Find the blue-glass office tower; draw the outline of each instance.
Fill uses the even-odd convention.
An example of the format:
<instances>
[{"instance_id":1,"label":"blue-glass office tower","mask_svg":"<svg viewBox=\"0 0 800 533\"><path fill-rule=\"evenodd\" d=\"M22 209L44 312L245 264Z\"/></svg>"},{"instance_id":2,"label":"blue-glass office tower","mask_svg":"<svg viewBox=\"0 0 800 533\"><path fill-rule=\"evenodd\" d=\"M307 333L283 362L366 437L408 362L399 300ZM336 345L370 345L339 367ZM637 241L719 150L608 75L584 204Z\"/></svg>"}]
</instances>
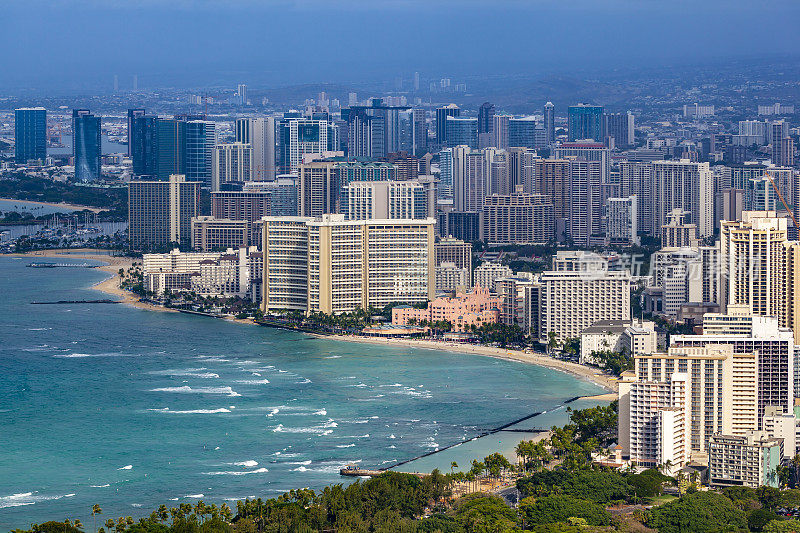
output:
<instances>
[{"instance_id":1,"label":"blue-glass office tower","mask_svg":"<svg viewBox=\"0 0 800 533\"><path fill-rule=\"evenodd\" d=\"M188 181L201 181L204 187L211 188L212 170L212 158L216 139L215 132L215 124L209 121L199 120L190 120L185 124L186 142L185 148L186 154L186 160L185 174Z\"/></svg>"},{"instance_id":2,"label":"blue-glass office tower","mask_svg":"<svg viewBox=\"0 0 800 533\"><path fill-rule=\"evenodd\" d=\"M456 117L460 116L460 108L455 104L449 104L449 105L436 109L436 140L441 145L447 144L447 130L446 125L447 117Z\"/></svg>"},{"instance_id":3,"label":"blue-glass office tower","mask_svg":"<svg viewBox=\"0 0 800 533\"><path fill-rule=\"evenodd\" d=\"M571 142L584 139L592 139L597 142L602 142L602 123L603 107L584 104L579 104L568 108L568 137Z\"/></svg>"},{"instance_id":4,"label":"blue-glass office tower","mask_svg":"<svg viewBox=\"0 0 800 533\"><path fill-rule=\"evenodd\" d=\"M101 118L92 114L88 109L74 109L72 118L73 134L73 153L75 169L75 180L81 182L91 182L99 180L101 176Z\"/></svg>"},{"instance_id":5,"label":"blue-glass office tower","mask_svg":"<svg viewBox=\"0 0 800 533\"><path fill-rule=\"evenodd\" d=\"M133 145L135 144L135 140L133 139L134 133L133 123L136 118L141 117L146 115L145 109L141 108L137 108L135 109L128 109L127 114L127 122L128 144L128 156L131 157L133 156Z\"/></svg>"},{"instance_id":6,"label":"blue-glass office tower","mask_svg":"<svg viewBox=\"0 0 800 533\"><path fill-rule=\"evenodd\" d=\"M159 180L168 180L170 175L177 174L186 175L186 121L175 119L165 119L157 118L156 122L157 170L156 175Z\"/></svg>"},{"instance_id":7,"label":"blue-glass office tower","mask_svg":"<svg viewBox=\"0 0 800 533\"><path fill-rule=\"evenodd\" d=\"M15 110L15 163L24 164L31 160L44 160L47 155L46 151L47 145L47 121L45 108L39 107L35 108L21 108Z\"/></svg>"},{"instance_id":8,"label":"blue-glass office tower","mask_svg":"<svg viewBox=\"0 0 800 533\"><path fill-rule=\"evenodd\" d=\"M478 120L474 118L446 117L446 131L447 145L451 146L466 145L474 149L478 149Z\"/></svg>"},{"instance_id":9,"label":"blue-glass office tower","mask_svg":"<svg viewBox=\"0 0 800 533\"><path fill-rule=\"evenodd\" d=\"M537 148L536 137L537 124L533 117L526 117L517 119L509 119L508 124L508 147L520 147Z\"/></svg>"},{"instance_id":10,"label":"blue-glass office tower","mask_svg":"<svg viewBox=\"0 0 800 533\"><path fill-rule=\"evenodd\" d=\"M489 102L485 102L480 106L478 114L478 134L487 133L491 133L493 130L493 118L495 114L495 106Z\"/></svg>"},{"instance_id":11,"label":"blue-glass office tower","mask_svg":"<svg viewBox=\"0 0 800 533\"><path fill-rule=\"evenodd\" d=\"M131 127L129 134L129 145L131 153L133 172L134 176L146 176L155 177L157 173L157 154L156 117L150 116L137 116L132 118Z\"/></svg>"}]
</instances>

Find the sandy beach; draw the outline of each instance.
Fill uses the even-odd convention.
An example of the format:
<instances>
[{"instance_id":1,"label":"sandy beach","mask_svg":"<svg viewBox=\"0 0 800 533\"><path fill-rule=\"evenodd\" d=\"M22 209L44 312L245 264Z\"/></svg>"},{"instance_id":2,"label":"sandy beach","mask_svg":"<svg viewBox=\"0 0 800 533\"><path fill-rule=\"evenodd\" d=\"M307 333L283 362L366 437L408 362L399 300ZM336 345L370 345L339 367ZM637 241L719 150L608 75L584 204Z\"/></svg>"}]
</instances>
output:
<instances>
[{"instance_id":1,"label":"sandy beach","mask_svg":"<svg viewBox=\"0 0 800 533\"><path fill-rule=\"evenodd\" d=\"M118 273L120 268L129 269L135 259L128 257L119 257L107 255L106 250L88 249L54 249L52 250L44 250L21 254L8 254L12 256L35 258L42 257L93 260L105 263L97 268L111 275L107 278L91 287L108 295L116 296L125 304L142 309L163 312L178 312L174 310L139 301L138 296L120 288Z\"/></svg>"},{"instance_id":2,"label":"sandy beach","mask_svg":"<svg viewBox=\"0 0 800 533\"><path fill-rule=\"evenodd\" d=\"M0 201L5 201L34 206L46 206L63 208L72 211L79 211L88 210L95 213L102 211L100 208L64 203L41 202L39 201L22 200L11 198L0 198Z\"/></svg>"},{"instance_id":3,"label":"sandy beach","mask_svg":"<svg viewBox=\"0 0 800 533\"><path fill-rule=\"evenodd\" d=\"M527 353L523 351L456 343L444 341L406 339L385 339L369 337L343 336L321 336L330 339L339 339L347 341L398 346L407 346L417 348L441 350L457 353L468 353L533 364L558 370L592 382L606 389L610 393L589 397L600 400L612 400L617 398L615 393L618 389L617 379L602 372L598 369L533 353Z\"/></svg>"},{"instance_id":4,"label":"sandy beach","mask_svg":"<svg viewBox=\"0 0 800 533\"><path fill-rule=\"evenodd\" d=\"M353 342L442 350L460 354L468 353L538 365L564 372L596 384L605 389L610 393L589 397L600 401L610 401L616 398L618 387L617 379L602 372L598 369L549 357L545 355L501 348L456 343L444 341L408 339L385 339L370 337L331 335L315 335L323 338ZM60 250L39 251L25 254L12 254L23 257L65 257L94 260L106 263L98 268L111 274L108 278L96 284L92 288L107 294L119 297L124 303L138 308L162 312L179 312L175 310L139 301L137 296L119 288L118 277L118 269L128 269L134 260L128 257L116 257L102 254L103 250L87 249ZM253 320L225 317L227 321L248 325L254 325Z\"/></svg>"}]
</instances>

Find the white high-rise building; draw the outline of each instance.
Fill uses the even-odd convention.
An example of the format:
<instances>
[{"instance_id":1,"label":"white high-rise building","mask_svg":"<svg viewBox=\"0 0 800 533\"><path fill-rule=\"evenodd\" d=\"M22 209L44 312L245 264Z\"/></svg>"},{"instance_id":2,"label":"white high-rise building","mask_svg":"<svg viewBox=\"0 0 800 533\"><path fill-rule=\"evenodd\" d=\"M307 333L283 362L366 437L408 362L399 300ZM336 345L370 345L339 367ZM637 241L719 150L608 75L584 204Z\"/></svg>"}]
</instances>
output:
<instances>
[{"instance_id":1,"label":"white high-rise building","mask_svg":"<svg viewBox=\"0 0 800 533\"><path fill-rule=\"evenodd\" d=\"M252 146L249 144L235 142L215 145L212 161L212 191L219 191L223 184L234 182L242 183L251 181L252 173Z\"/></svg>"},{"instance_id":2,"label":"white high-rise building","mask_svg":"<svg viewBox=\"0 0 800 533\"><path fill-rule=\"evenodd\" d=\"M640 241L638 234L638 223L637 200L636 195L632 195L626 198L608 198L606 201L606 216L607 226L606 235L609 243L618 243L638 245Z\"/></svg>"},{"instance_id":3,"label":"white high-rise building","mask_svg":"<svg viewBox=\"0 0 800 533\"><path fill-rule=\"evenodd\" d=\"M428 217L424 188L418 181L407 180L405 181L357 181L351 182L343 188L342 194L346 201L346 211L343 206L347 220L392 219L423 219Z\"/></svg>"},{"instance_id":4,"label":"white high-rise building","mask_svg":"<svg viewBox=\"0 0 800 533\"><path fill-rule=\"evenodd\" d=\"M263 311L287 309L334 314L369 308L382 308L393 302L423 303L435 297L434 219L416 220L370 220L346 221L343 215L324 215L320 217L264 217L263 222Z\"/></svg>"},{"instance_id":5,"label":"white high-rise building","mask_svg":"<svg viewBox=\"0 0 800 533\"><path fill-rule=\"evenodd\" d=\"M513 271L507 265L503 265L499 263L489 262L484 262L476 268L473 273L474 281L474 286L478 286L490 290L494 290L494 282L498 279L513 276Z\"/></svg>"},{"instance_id":6,"label":"white high-rise building","mask_svg":"<svg viewBox=\"0 0 800 533\"><path fill-rule=\"evenodd\" d=\"M257 118L246 118L238 119L235 126L236 142L249 143L253 149L253 181L270 181L276 178L276 136L276 126L274 117L259 117Z\"/></svg>"},{"instance_id":7,"label":"white high-rise building","mask_svg":"<svg viewBox=\"0 0 800 533\"><path fill-rule=\"evenodd\" d=\"M592 254L578 255L568 252L559 252L554 259L553 270L544 272L536 278L535 283L538 287L538 312L539 322L537 330L540 342L548 343L551 332L560 343L571 338L578 338L585 329L602 320L630 320L630 306L631 278L628 271L608 271L608 264Z\"/></svg>"},{"instance_id":8,"label":"white high-rise building","mask_svg":"<svg viewBox=\"0 0 800 533\"><path fill-rule=\"evenodd\" d=\"M713 218L714 213L713 204L713 174L710 169L709 163L698 163L684 159L677 161L656 161L652 163L651 193L650 197L654 229L659 228L667 223L667 216L672 210L679 209L689 212L691 217L690 222L696 225L699 237L707 237L713 234L714 227Z\"/></svg>"}]
</instances>

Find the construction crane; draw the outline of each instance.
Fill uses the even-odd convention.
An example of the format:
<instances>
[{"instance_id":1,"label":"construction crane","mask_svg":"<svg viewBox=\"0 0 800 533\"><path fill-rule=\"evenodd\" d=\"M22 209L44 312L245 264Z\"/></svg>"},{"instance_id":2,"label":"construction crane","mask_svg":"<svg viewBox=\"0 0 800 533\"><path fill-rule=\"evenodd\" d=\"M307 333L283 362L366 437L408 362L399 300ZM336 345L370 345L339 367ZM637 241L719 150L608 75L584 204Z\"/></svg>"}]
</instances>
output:
<instances>
[{"instance_id":1,"label":"construction crane","mask_svg":"<svg viewBox=\"0 0 800 533\"><path fill-rule=\"evenodd\" d=\"M770 173L766 173L766 177L768 178L772 185L781 202L786 210L789 214L793 221L795 228L800 228L795 217L793 213L789 208L775 182Z\"/></svg>"}]
</instances>

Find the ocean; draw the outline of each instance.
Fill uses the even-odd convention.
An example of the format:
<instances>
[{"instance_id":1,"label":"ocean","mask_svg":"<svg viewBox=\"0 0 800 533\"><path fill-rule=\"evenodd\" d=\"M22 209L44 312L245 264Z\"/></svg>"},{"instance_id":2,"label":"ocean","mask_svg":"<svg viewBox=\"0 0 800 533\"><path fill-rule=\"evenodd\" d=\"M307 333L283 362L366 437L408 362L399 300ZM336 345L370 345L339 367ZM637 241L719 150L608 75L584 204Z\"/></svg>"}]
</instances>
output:
<instances>
[{"instance_id":1,"label":"ocean","mask_svg":"<svg viewBox=\"0 0 800 533\"><path fill-rule=\"evenodd\" d=\"M352 482L337 475L346 463L372 468L384 467L472 437L529 414L546 410L562 414L546 423L565 421L565 399L603 392L598 386L551 369L474 355L327 340L289 332L176 313L153 312L115 304L30 305L30 301L83 300L104 296L89 288L109 274L93 269L28 269L29 258L0 257L0 530L29 526L33 522L79 518L91 528L90 506L100 504L105 518L147 515L161 503L171 506L181 502L231 503L247 497L274 497L290 489ZM468 446L447 449L447 460L469 461ZM513 432L498 440L497 446L513 449ZM435 466L436 453L417 464L420 468ZM493 440L482 440L481 453L494 447Z\"/></svg>"}]
</instances>

